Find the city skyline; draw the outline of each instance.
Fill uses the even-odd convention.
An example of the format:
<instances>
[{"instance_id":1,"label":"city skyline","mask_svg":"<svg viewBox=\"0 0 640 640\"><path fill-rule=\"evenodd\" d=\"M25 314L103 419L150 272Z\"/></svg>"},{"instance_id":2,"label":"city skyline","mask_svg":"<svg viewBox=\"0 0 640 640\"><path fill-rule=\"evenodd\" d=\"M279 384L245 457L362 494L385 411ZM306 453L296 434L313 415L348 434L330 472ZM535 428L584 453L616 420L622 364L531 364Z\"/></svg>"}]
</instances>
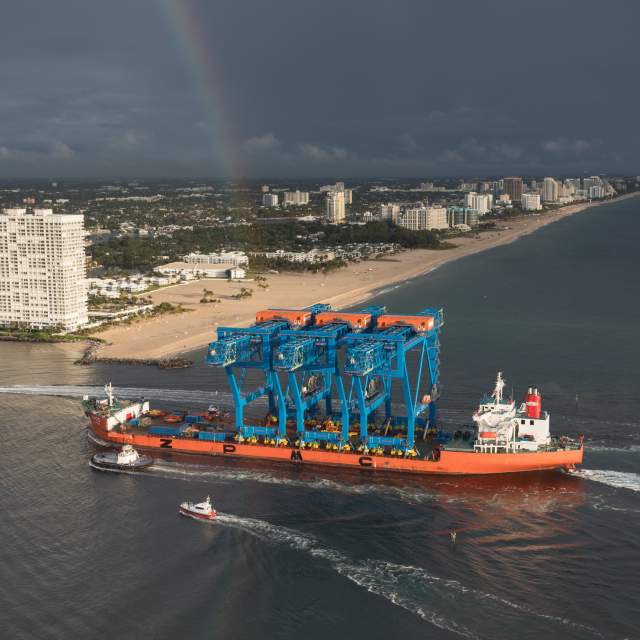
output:
<instances>
[{"instance_id":1,"label":"city skyline","mask_svg":"<svg viewBox=\"0 0 640 640\"><path fill-rule=\"evenodd\" d=\"M137 177L302 178L339 175L348 178L429 176L636 173L640 142L631 135L640 91L632 81L638 49L634 31L640 8L617 1L595 21L580 19L600 7L592 0L579 3L538 1L535 5L496 0L482 6L464 1L453 6L407 1L390 7L381 2L326 3L305 7L289 0L266 6L256 1L207 3L196 0L126 3L121 0L97 6L66 0L53 6L24 3L6 8L6 24L29 24L29 30L11 29L1 43L0 178ZM543 19L552 10L554 20Z\"/></svg>"}]
</instances>

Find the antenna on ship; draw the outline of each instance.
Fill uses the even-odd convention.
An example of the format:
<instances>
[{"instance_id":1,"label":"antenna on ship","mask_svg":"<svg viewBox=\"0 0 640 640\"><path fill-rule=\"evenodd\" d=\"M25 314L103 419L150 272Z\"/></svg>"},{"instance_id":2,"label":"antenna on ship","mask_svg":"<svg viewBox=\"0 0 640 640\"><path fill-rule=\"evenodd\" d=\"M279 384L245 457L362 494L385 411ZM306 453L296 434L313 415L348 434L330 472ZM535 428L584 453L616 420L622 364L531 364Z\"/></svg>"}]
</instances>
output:
<instances>
[{"instance_id":1,"label":"antenna on ship","mask_svg":"<svg viewBox=\"0 0 640 640\"><path fill-rule=\"evenodd\" d=\"M108 400L110 408L113 404L113 390L111 381L109 381L104 387Z\"/></svg>"}]
</instances>

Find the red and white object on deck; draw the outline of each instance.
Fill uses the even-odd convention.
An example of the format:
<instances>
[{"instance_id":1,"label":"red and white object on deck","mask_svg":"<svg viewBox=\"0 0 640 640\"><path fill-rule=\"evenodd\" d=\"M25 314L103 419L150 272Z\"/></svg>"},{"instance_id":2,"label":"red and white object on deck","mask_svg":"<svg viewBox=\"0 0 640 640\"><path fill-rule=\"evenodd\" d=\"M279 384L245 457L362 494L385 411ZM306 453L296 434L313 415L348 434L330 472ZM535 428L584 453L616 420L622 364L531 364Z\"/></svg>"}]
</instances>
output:
<instances>
[{"instance_id":1,"label":"red and white object on deck","mask_svg":"<svg viewBox=\"0 0 640 640\"><path fill-rule=\"evenodd\" d=\"M537 388L533 388L529 387L525 402L526 408L526 416L531 419L540 419L542 414L542 398Z\"/></svg>"},{"instance_id":2,"label":"red and white object on deck","mask_svg":"<svg viewBox=\"0 0 640 640\"><path fill-rule=\"evenodd\" d=\"M215 519L217 515L217 513L213 507L209 496L207 496L206 500L200 503L182 502L179 508L179 514L199 520L211 521Z\"/></svg>"}]
</instances>

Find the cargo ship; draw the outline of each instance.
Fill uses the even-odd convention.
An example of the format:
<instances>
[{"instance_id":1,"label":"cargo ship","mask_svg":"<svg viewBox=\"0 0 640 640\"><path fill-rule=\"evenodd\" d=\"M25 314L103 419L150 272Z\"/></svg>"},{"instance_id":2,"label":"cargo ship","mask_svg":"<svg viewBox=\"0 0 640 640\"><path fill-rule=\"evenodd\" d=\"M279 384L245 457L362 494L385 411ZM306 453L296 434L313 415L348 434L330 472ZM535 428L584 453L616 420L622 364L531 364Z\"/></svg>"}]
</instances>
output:
<instances>
[{"instance_id":1,"label":"cargo ship","mask_svg":"<svg viewBox=\"0 0 640 640\"><path fill-rule=\"evenodd\" d=\"M518 408L514 400L501 397L504 381L499 373L494 393L482 399L471 424L451 434L425 429L423 438L409 451L377 444L371 447L352 439L345 442L330 437L339 433L335 424L326 423L314 426L318 439L304 440L295 434L277 440L263 435L245 437L230 427L213 406L205 413L183 414L151 409L148 400L124 401L116 399L109 384L105 399L87 398L84 403L92 435L103 443L200 455L255 459L298 464L324 465L424 474L491 474L539 471L557 469L572 471L583 461L583 438L552 437L550 433L550 415L541 409L541 396L537 389L529 389L524 401Z\"/></svg>"},{"instance_id":2,"label":"cargo ship","mask_svg":"<svg viewBox=\"0 0 640 640\"><path fill-rule=\"evenodd\" d=\"M441 309L428 308L413 314L389 314L383 306L368 307L360 311L335 311L327 304L317 304L301 309L267 309L258 312L252 327L218 327L216 340L208 346L206 364L225 369L234 401L234 412L225 415L213 406L202 414L153 410L145 399L131 402L117 399L110 384L106 388L106 398L85 398L84 404L93 437L109 444L204 455L428 474L490 474L562 469L570 471L583 461L583 440L551 437L549 414L542 411L540 392L532 387L519 407L513 399L505 399L503 375L498 374L493 393L482 399L470 425L449 434L440 428L437 408L440 391L440 332L445 320ZM260 401L268 405L260 420L250 420L248 408Z\"/></svg>"}]
</instances>

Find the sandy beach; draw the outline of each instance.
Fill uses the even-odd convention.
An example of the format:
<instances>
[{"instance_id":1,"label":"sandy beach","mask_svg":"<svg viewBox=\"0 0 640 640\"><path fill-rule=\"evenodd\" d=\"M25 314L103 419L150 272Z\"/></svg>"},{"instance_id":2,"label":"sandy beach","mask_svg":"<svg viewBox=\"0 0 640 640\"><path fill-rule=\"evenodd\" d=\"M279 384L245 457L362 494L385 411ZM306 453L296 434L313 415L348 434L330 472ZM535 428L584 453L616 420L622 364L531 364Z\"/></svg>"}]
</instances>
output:
<instances>
[{"instance_id":1,"label":"sandy beach","mask_svg":"<svg viewBox=\"0 0 640 640\"><path fill-rule=\"evenodd\" d=\"M443 250L430 250L422 249L403 252L385 259L364 261L327 274L295 273L266 274L268 289L263 290L254 282L229 282L222 280L200 280L161 289L151 293L154 303L168 302L183 305L190 312L141 320L130 325L111 328L96 335L108 342L96 354L98 358L159 359L173 356L205 346L215 337L215 331L218 326L245 326L251 324L257 310L272 307L300 307L319 302L329 303L335 308L342 308L364 301L380 289L424 274L448 262L511 242L548 224L606 202L572 204L557 211L525 216L498 223L495 230L452 240L456 248ZM204 304L199 302L205 288L211 291L222 302L214 304ZM231 297L243 287L253 289L253 296L239 300ZM627 194L618 200L640 194Z\"/></svg>"}]
</instances>

